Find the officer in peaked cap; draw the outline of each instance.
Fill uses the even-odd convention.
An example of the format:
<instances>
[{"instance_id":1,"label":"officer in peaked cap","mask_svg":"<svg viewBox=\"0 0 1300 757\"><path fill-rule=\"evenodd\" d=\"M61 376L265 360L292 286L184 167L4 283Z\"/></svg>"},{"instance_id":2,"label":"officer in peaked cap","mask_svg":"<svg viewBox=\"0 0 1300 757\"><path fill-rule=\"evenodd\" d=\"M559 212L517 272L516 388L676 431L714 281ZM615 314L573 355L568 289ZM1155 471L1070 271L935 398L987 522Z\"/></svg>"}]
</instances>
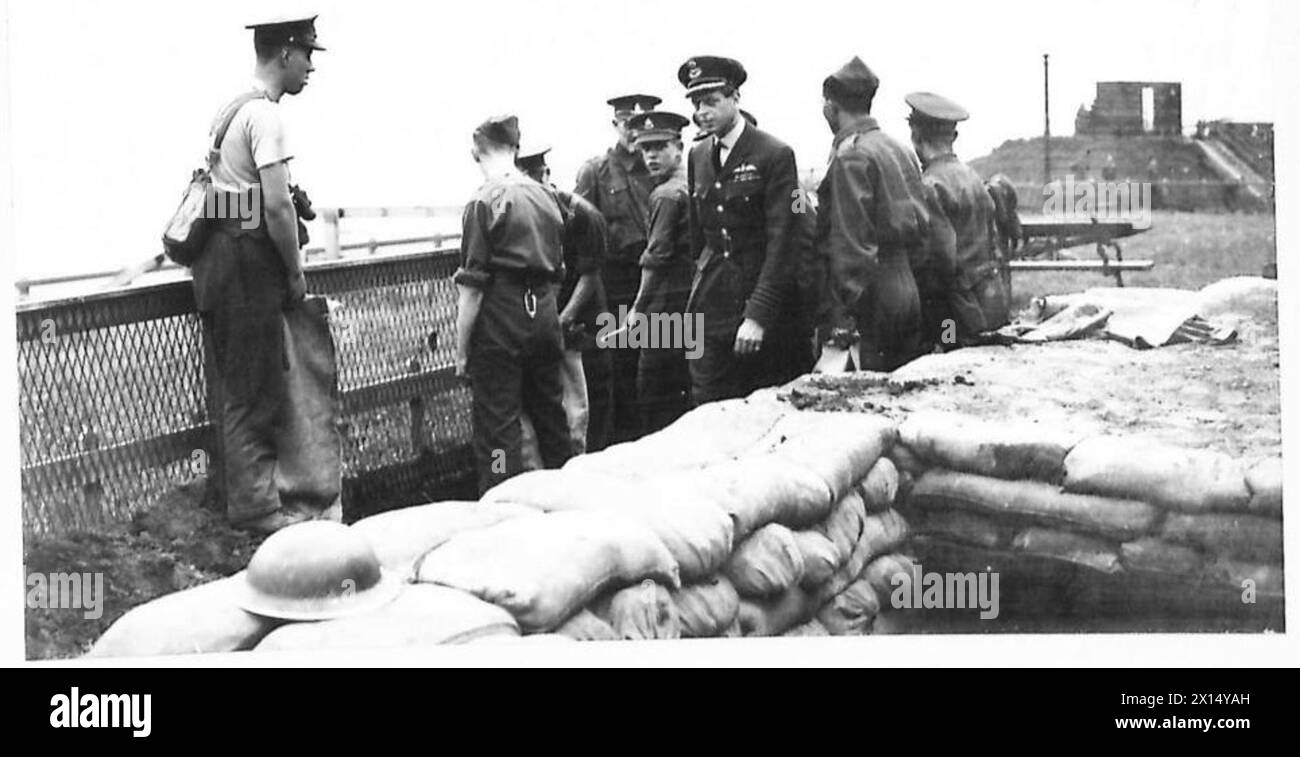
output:
<instances>
[{"instance_id":1,"label":"officer in peaked cap","mask_svg":"<svg viewBox=\"0 0 1300 757\"><path fill-rule=\"evenodd\" d=\"M292 357L328 328L315 302L307 303L300 248L306 240L299 230L299 218L310 214L291 181L291 162L296 165L279 108L284 97L300 94L314 69L310 54L319 48L312 18L271 18L252 24L256 61L254 86L235 97L224 95L207 140L214 149L210 168L214 192L261 209L261 222L250 229L244 219L211 218L211 233L191 272L196 306L213 352L216 385L222 402L217 422L224 446L222 471L228 519L238 528L264 534L312 518L341 519L339 442L333 419L316 410L321 399L309 395L311 383L297 380L291 372L302 368ZM216 146L214 137L224 127L223 140ZM286 328L294 339L286 344Z\"/></svg>"},{"instance_id":2,"label":"officer in peaked cap","mask_svg":"<svg viewBox=\"0 0 1300 757\"><path fill-rule=\"evenodd\" d=\"M473 131L473 156L485 180L466 204L462 218L461 264L454 277L458 292L456 373L469 379L472 401L473 443L481 493L524 470L523 414L532 421L543 463L549 468L560 467L574 452L563 402L564 354L556 292L564 277L563 248L565 212L552 189L521 173L516 164L520 141L519 123L512 115L488 119Z\"/></svg>"},{"instance_id":3,"label":"officer in peaked cap","mask_svg":"<svg viewBox=\"0 0 1300 757\"><path fill-rule=\"evenodd\" d=\"M253 29L255 44L260 43L271 45L291 45L305 49L323 51L327 49L317 43L315 21L318 16L312 16L305 18L298 18L287 16L280 16L267 19L245 26L246 29Z\"/></svg>"},{"instance_id":4,"label":"officer in peaked cap","mask_svg":"<svg viewBox=\"0 0 1300 757\"><path fill-rule=\"evenodd\" d=\"M931 265L932 243L929 220L933 204L910 150L883 132L871 111L880 80L860 58L855 57L823 80L823 115L834 136L830 163L820 187L815 238L819 252L830 264L833 337L829 341L837 348L849 347L856 336L860 356L858 368L888 372L927 351L915 269Z\"/></svg>"},{"instance_id":5,"label":"officer in peaked cap","mask_svg":"<svg viewBox=\"0 0 1300 757\"><path fill-rule=\"evenodd\" d=\"M683 116L668 111L655 111L634 118L628 123L634 134L633 139L656 185L650 196L649 239L646 250L640 259L641 279L633 310L638 321L652 333L657 330L652 324L666 317L682 320L694 272L694 262L691 256L689 226L689 197L687 192L681 132L691 121ZM640 350L637 379L637 392L643 433L652 433L669 425L688 410L690 381L685 344L644 344ZM629 322L629 329L639 327Z\"/></svg>"},{"instance_id":6,"label":"officer in peaked cap","mask_svg":"<svg viewBox=\"0 0 1300 757\"><path fill-rule=\"evenodd\" d=\"M602 277L609 311L620 320L631 306L636 295L640 277L638 261L645 248L648 237L649 197L653 184L639 153L632 147L632 135L627 126L629 120L654 108L662 101L658 96L637 93L613 97L606 102L615 109L613 123L618 135L616 144L604 154L586 161L578 171L575 193L595 206L605 218L608 226L608 253ZM639 425L637 416L635 388L638 352L630 349L613 350L614 372L613 379L614 399L612 443L630 440L636 436Z\"/></svg>"},{"instance_id":7,"label":"officer in peaked cap","mask_svg":"<svg viewBox=\"0 0 1300 757\"><path fill-rule=\"evenodd\" d=\"M980 340L980 334L998 329L1009 321L1010 293L1007 285L1006 266L997 235L997 206L980 176L956 157L954 149L958 123L971 117L967 110L951 99L930 92L915 92L907 95L904 100L912 108L909 118L913 146L922 164L924 180L934 193L943 215L952 231L955 269L950 283L937 292L938 282L920 280L927 331L937 333L937 345L944 350ZM942 328L949 317L956 326L956 330Z\"/></svg>"},{"instance_id":8,"label":"officer in peaked cap","mask_svg":"<svg viewBox=\"0 0 1300 757\"><path fill-rule=\"evenodd\" d=\"M596 341L599 315L607 310L601 276L607 252L607 228L604 218L595 207L578 195L556 188L551 182L546 156L552 149L541 144L521 148L516 161L519 168L536 181L552 188L565 211L565 228L562 242L565 276L558 298L565 351L564 376L564 405L577 455L589 447L604 448L609 437L612 405L612 362L610 350L600 349Z\"/></svg>"},{"instance_id":9,"label":"officer in peaked cap","mask_svg":"<svg viewBox=\"0 0 1300 757\"><path fill-rule=\"evenodd\" d=\"M692 98L697 94L719 89L738 90L747 80L747 72L739 61L730 58L715 56L697 56L688 60L678 68L678 80L686 89L686 96Z\"/></svg>"},{"instance_id":10,"label":"officer in peaked cap","mask_svg":"<svg viewBox=\"0 0 1300 757\"><path fill-rule=\"evenodd\" d=\"M794 151L782 141L748 123L739 110L739 89L747 80L747 72L737 60L716 56L694 56L678 67L678 79L694 106L695 123L710 136L693 145L687 165L687 191L693 205L691 220L692 256L699 262L686 312L702 317L705 332L702 354L689 361L693 404L745 396L757 389L791 380L811 368L811 356L799 322L795 272L804 254L800 204L791 200L799 195Z\"/></svg>"}]
</instances>

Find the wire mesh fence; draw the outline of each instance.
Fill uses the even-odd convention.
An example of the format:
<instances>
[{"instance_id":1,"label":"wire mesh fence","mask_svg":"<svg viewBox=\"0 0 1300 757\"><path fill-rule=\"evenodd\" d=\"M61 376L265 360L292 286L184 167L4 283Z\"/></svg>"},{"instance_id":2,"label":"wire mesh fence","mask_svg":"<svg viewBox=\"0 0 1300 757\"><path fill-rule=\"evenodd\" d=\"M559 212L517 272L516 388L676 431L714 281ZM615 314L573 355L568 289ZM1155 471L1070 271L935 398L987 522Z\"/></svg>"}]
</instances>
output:
<instances>
[{"instance_id":1,"label":"wire mesh fence","mask_svg":"<svg viewBox=\"0 0 1300 757\"><path fill-rule=\"evenodd\" d=\"M19 305L17 319L22 496L25 532L40 534L60 533L121 522L175 488L208 475L215 443L201 329L188 280L68 299ZM340 371L345 509L366 512L430 498L467 480L471 472L469 393L453 379L456 253L455 249L308 265L308 290L329 297Z\"/></svg>"}]
</instances>

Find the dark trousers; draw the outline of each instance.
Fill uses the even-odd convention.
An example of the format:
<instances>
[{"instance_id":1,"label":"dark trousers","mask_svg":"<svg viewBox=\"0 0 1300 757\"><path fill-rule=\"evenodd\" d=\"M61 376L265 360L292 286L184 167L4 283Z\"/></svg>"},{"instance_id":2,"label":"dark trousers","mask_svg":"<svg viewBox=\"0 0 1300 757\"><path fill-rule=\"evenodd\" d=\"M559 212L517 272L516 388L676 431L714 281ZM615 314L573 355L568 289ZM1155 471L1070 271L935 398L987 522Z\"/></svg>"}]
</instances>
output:
<instances>
[{"instance_id":1,"label":"dark trousers","mask_svg":"<svg viewBox=\"0 0 1300 757\"><path fill-rule=\"evenodd\" d=\"M784 384L810 371L813 363L811 335L788 324L777 324L765 332L763 345L756 354L741 356L734 353L735 331L719 335L706 334L702 353L697 359L688 361L691 384L691 405L696 406L714 401L744 397L761 388Z\"/></svg>"},{"instance_id":2,"label":"dark trousers","mask_svg":"<svg viewBox=\"0 0 1300 757\"><path fill-rule=\"evenodd\" d=\"M195 295L214 369L214 392L218 401L219 455L230 521L239 522L271 514L290 498L315 507L327 507L338 495L338 436L333 424L338 404L333 349L323 314L293 313L294 318L286 319L287 282L284 268L271 241L263 229L216 228L192 270ZM295 401L310 393L309 402Z\"/></svg>"},{"instance_id":3,"label":"dark trousers","mask_svg":"<svg viewBox=\"0 0 1300 757\"><path fill-rule=\"evenodd\" d=\"M588 424L586 446L587 452L594 452L602 450L610 444L613 424L613 389L612 380L613 364L611 350L592 347L582 352L582 360L588 396Z\"/></svg>"},{"instance_id":4,"label":"dark trousers","mask_svg":"<svg viewBox=\"0 0 1300 757\"><path fill-rule=\"evenodd\" d=\"M613 391L613 410L610 443L614 444L635 439L639 436L640 422L637 398L638 349L609 349L613 360L611 380ZM607 261L602 273L608 311L618 318L621 305L631 309L639 288L641 272L636 257L631 257L631 262Z\"/></svg>"},{"instance_id":5,"label":"dark trousers","mask_svg":"<svg viewBox=\"0 0 1300 757\"><path fill-rule=\"evenodd\" d=\"M542 462L548 468L558 468L574 454L563 402L563 345L557 310L555 286L547 284L533 289L498 277L487 289L472 333L468 367L472 396L474 443L480 493L523 471L521 411L526 411L534 426ZM525 306L525 297L530 290L536 297L536 312L530 316Z\"/></svg>"},{"instance_id":6,"label":"dark trousers","mask_svg":"<svg viewBox=\"0 0 1300 757\"><path fill-rule=\"evenodd\" d=\"M666 427L682 415L689 409L690 375L684 348L647 348L640 350L637 385L642 421L642 434L649 434Z\"/></svg>"}]
</instances>

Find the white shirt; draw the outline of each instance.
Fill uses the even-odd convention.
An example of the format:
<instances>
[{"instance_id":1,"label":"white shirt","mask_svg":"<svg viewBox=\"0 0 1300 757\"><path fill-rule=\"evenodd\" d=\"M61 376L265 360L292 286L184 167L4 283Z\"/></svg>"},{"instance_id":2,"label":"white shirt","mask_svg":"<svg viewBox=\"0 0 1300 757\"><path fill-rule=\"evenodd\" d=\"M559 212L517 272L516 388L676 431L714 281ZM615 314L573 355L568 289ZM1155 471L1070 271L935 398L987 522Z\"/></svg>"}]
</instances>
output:
<instances>
[{"instance_id":1,"label":"white shirt","mask_svg":"<svg viewBox=\"0 0 1300 757\"><path fill-rule=\"evenodd\" d=\"M268 99L252 100L244 105L233 119L221 148L221 159L213 173L213 185L220 190L230 192L244 192L255 186L260 186L260 169L293 158L288 146L278 104ZM255 89L265 89L264 85L256 82Z\"/></svg>"},{"instance_id":2,"label":"white shirt","mask_svg":"<svg viewBox=\"0 0 1300 757\"><path fill-rule=\"evenodd\" d=\"M715 137L715 140L721 144L720 157L720 164L725 165L728 159L730 152L734 147L745 127L747 123L745 118L738 113L732 128L726 134L721 137Z\"/></svg>"}]
</instances>

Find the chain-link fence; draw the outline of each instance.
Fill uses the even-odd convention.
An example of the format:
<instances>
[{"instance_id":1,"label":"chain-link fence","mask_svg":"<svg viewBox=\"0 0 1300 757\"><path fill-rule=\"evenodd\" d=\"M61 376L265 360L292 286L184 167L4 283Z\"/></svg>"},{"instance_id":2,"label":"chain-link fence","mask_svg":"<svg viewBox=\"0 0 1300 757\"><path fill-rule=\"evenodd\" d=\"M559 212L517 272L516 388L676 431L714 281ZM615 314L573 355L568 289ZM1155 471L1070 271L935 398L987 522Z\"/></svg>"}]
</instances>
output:
<instances>
[{"instance_id":1,"label":"chain-link fence","mask_svg":"<svg viewBox=\"0 0 1300 757\"><path fill-rule=\"evenodd\" d=\"M21 461L24 529L30 533L58 533L121 521L177 487L207 475L215 442L202 336L188 280L55 301L21 304L17 313ZM308 290L331 299L331 322L338 350L343 416L340 430L344 450L345 507L354 514L415 502L461 487L471 474L469 394L454 379L455 249L308 266Z\"/></svg>"}]
</instances>

